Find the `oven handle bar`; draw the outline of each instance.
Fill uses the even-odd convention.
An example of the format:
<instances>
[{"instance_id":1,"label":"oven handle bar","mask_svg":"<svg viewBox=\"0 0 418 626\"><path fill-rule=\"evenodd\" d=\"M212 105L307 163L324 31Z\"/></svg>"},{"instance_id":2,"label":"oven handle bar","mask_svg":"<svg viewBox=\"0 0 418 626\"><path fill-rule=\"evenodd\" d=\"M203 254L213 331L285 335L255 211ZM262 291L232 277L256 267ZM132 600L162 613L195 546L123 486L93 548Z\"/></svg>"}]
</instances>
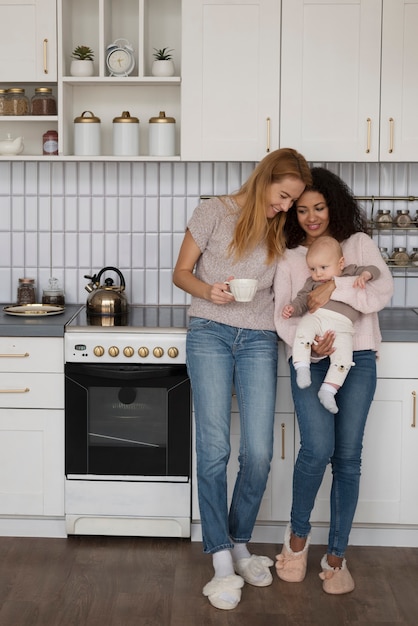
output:
<instances>
[{"instance_id":1,"label":"oven handle bar","mask_svg":"<svg viewBox=\"0 0 418 626\"><path fill-rule=\"evenodd\" d=\"M159 365L131 365L95 364L71 364L71 373L81 375L88 375L97 376L101 378L106 378L126 381L127 380L136 380L141 379L167 377L167 375L179 373L178 368L185 366Z\"/></svg>"}]
</instances>

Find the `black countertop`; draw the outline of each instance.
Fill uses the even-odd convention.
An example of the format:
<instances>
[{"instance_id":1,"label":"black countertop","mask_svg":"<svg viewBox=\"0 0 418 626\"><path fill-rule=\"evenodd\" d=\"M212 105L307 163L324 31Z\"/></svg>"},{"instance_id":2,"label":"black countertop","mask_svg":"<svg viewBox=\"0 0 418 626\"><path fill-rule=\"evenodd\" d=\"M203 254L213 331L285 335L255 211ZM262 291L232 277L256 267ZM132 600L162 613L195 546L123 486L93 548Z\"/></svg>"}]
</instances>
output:
<instances>
[{"instance_id":1,"label":"black countertop","mask_svg":"<svg viewBox=\"0 0 418 626\"><path fill-rule=\"evenodd\" d=\"M64 327L76 314L80 309L82 305L67 305L62 314L52 316L23 318L6 314L3 310L4 305L0 305L0 336L15 336L64 337ZM418 309L389 308L379 312L379 320L383 341L392 342L418 342Z\"/></svg>"},{"instance_id":2,"label":"black countertop","mask_svg":"<svg viewBox=\"0 0 418 626\"><path fill-rule=\"evenodd\" d=\"M82 305L66 305L62 314L31 317L27 317L11 315L4 312L3 307L8 305L4 304L0 306L0 336L22 336L45 337L64 337L64 325L69 322L80 309Z\"/></svg>"}]
</instances>

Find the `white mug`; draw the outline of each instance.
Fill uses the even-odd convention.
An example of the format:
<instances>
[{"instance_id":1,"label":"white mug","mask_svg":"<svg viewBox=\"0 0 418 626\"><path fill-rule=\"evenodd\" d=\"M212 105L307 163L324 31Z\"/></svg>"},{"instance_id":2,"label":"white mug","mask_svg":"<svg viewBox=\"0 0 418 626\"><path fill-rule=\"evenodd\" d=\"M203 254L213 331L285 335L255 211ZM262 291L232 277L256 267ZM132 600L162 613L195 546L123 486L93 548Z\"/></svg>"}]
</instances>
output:
<instances>
[{"instance_id":1,"label":"white mug","mask_svg":"<svg viewBox=\"0 0 418 626\"><path fill-rule=\"evenodd\" d=\"M258 283L257 279L234 279L225 283L230 286L229 287L232 294L237 302L248 302L252 301L255 295L257 288Z\"/></svg>"}]
</instances>

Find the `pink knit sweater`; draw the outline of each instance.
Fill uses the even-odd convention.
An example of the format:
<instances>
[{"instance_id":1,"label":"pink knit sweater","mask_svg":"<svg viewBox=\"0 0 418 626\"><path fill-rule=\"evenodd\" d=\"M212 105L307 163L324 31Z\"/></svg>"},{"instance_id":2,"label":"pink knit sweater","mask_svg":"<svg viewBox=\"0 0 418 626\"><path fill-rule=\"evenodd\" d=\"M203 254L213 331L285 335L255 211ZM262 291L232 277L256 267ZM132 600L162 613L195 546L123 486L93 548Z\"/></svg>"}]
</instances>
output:
<instances>
[{"instance_id":1,"label":"pink knit sweater","mask_svg":"<svg viewBox=\"0 0 418 626\"><path fill-rule=\"evenodd\" d=\"M381 271L380 277L375 280L368 282L365 289L353 288L354 277L335 278L336 287L330 299L337 301L345 302L362 313L354 325L353 350L370 350L378 351L381 341L377 312L382 309L389 303L393 293L393 278L376 245L370 237L364 233L356 233L342 243L345 264L368 265L376 265ZM287 355L290 356L297 325L300 319L296 317L284 319L281 314L284 305L290 303L310 275L306 262L307 247L300 246L294 249L289 249L278 263L275 278L274 288L275 296L275 324L279 337L285 342Z\"/></svg>"}]
</instances>

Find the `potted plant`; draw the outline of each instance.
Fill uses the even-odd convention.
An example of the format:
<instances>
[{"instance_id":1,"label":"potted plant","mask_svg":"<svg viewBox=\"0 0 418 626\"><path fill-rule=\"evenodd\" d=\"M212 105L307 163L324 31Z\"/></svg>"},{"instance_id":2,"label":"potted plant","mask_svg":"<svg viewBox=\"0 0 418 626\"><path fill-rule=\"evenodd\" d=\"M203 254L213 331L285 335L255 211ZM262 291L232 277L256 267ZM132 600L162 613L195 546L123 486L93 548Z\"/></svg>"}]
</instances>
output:
<instances>
[{"instance_id":1,"label":"potted plant","mask_svg":"<svg viewBox=\"0 0 418 626\"><path fill-rule=\"evenodd\" d=\"M166 77L174 75L174 64L172 58L172 54L173 50L167 47L159 49L154 48L153 56L155 60L153 61L152 68L152 76Z\"/></svg>"},{"instance_id":2,"label":"potted plant","mask_svg":"<svg viewBox=\"0 0 418 626\"><path fill-rule=\"evenodd\" d=\"M93 50L89 47L85 45L78 45L73 51L71 55L72 59L70 68L70 72L72 76L92 76L94 72L93 63L94 54Z\"/></svg>"}]
</instances>

